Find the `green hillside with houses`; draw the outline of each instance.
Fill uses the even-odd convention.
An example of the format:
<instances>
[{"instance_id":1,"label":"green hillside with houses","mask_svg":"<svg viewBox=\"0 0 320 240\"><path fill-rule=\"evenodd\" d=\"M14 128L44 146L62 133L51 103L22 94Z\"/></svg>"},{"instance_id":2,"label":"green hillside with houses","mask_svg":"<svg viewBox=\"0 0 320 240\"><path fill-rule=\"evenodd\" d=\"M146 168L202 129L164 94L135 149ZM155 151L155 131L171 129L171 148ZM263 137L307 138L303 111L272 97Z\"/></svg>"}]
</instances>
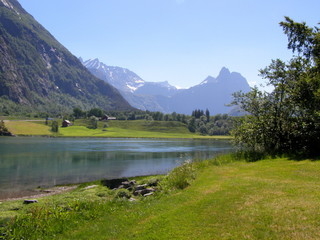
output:
<instances>
[{"instance_id":1,"label":"green hillside with houses","mask_svg":"<svg viewBox=\"0 0 320 240\"><path fill-rule=\"evenodd\" d=\"M106 122L104 121L97 121L97 128L90 128L92 122L88 119L78 119L67 127L62 127L63 121L58 119L58 132L52 132L52 120L48 121L47 126L45 120L6 120L5 125L12 134L20 136L44 136L67 137L106 137L129 138L209 138L230 138L227 136L205 136L190 132L185 124L178 122L154 121L138 120L126 121L114 120Z\"/></svg>"}]
</instances>

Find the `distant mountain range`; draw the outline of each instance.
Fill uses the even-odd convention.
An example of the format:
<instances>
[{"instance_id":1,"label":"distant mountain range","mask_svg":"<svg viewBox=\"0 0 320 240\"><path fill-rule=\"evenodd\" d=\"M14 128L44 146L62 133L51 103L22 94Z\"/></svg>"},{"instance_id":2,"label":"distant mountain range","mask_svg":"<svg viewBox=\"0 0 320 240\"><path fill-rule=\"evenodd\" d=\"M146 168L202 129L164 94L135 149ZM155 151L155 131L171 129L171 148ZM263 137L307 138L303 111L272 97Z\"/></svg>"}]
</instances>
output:
<instances>
[{"instance_id":1,"label":"distant mountain range","mask_svg":"<svg viewBox=\"0 0 320 240\"><path fill-rule=\"evenodd\" d=\"M102 63L97 59L84 61L75 57L63 46L42 26L29 14L23 9L17 0L0 0L0 114L13 114L17 112L41 112L53 114L61 114L71 112L73 108L78 107L84 110L96 107L106 110L133 110L137 108L144 110L190 114L196 109L209 109L211 114L224 113L229 113L231 108L224 106L232 101L231 93L241 90L245 92L250 90L247 80L238 73L231 72L223 67L217 78L209 76L199 84L188 89L180 90L166 82L146 82L133 72L125 68L108 66Z\"/></svg>"},{"instance_id":2,"label":"distant mountain range","mask_svg":"<svg viewBox=\"0 0 320 240\"><path fill-rule=\"evenodd\" d=\"M30 15L23 9L17 0L0 0L0 114L7 113L16 113L14 111L59 113L70 112L75 107L79 107L84 110L97 107L107 110L129 110L133 109L121 95L117 89L104 81L97 78L90 73L81 63L78 59L74 56L63 46L42 26Z\"/></svg>"},{"instance_id":3,"label":"distant mountain range","mask_svg":"<svg viewBox=\"0 0 320 240\"><path fill-rule=\"evenodd\" d=\"M158 98L167 98L177 93L178 89L167 82L147 82L133 72L127 69L119 67L109 66L101 62L97 59L83 61L81 57L79 59L83 64L92 74L101 79L105 81L118 89L124 98L134 107L143 110L167 112L167 107L166 109Z\"/></svg>"},{"instance_id":4,"label":"distant mountain range","mask_svg":"<svg viewBox=\"0 0 320 240\"><path fill-rule=\"evenodd\" d=\"M213 114L234 112L234 110L227 106L232 100L232 93L239 91L248 92L250 87L246 80L240 73L230 72L227 68L223 67L216 78L209 76L199 84L188 89L178 89L167 82L147 82L142 79L136 74L129 70L119 67L110 67L101 62L97 59L84 61L81 62L87 67L89 71L97 77L109 83L118 89L124 97L132 106L143 110L158 111L169 113L174 112L186 114L191 114L194 109L208 109Z\"/></svg>"}]
</instances>

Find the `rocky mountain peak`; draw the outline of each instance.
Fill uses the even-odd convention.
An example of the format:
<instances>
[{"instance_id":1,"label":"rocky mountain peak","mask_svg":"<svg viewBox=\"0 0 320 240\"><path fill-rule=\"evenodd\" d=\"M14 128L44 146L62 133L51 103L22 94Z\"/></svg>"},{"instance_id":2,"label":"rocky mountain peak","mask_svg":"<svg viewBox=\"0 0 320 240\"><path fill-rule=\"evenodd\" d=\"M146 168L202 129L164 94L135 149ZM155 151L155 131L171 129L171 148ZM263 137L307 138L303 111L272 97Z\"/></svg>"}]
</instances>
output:
<instances>
[{"instance_id":1,"label":"rocky mountain peak","mask_svg":"<svg viewBox=\"0 0 320 240\"><path fill-rule=\"evenodd\" d=\"M232 101L232 93L241 90L245 92L250 89L246 80L240 73L230 72L228 68L223 67L217 77L209 76L199 84L188 89L180 90L173 86L168 81L158 82L146 82L129 70L124 68L108 66L102 63L103 68L97 69L97 65L98 59L86 61L85 65L93 74L118 88L123 95L130 104L135 107L144 110L168 112L173 112L189 114L195 109L208 109L213 113L228 113L231 109L225 106Z\"/></svg>"},{"instance_id":2,"label":"rocky mountain peak","mask_svg":"<svg viewBox=\"0 0 320 240\"><path fill-rule=\"evenodd\" d=\"M113 66L109 66L103 63L97 58L93 59L91 59L84 61L82 61L83 65L93 74L97 77L107 82L117 88L118 90L126 92L133 92L138 88L144 85L145 81L136 74L133 72L127 69L119 67Z\"/></svg>"},{"instance_id":3,"label":"rocky mountain peak","mask_svg":"<svg viewBox=\"0 0 320 240\"><path fill-rule=\"evenodd\" d=\"M231 73L230 72L228 68L224 67L221 68L223 69L221 69L219 74L217 78L222 79L229 77Z\"/></svg>"}]
</instances>

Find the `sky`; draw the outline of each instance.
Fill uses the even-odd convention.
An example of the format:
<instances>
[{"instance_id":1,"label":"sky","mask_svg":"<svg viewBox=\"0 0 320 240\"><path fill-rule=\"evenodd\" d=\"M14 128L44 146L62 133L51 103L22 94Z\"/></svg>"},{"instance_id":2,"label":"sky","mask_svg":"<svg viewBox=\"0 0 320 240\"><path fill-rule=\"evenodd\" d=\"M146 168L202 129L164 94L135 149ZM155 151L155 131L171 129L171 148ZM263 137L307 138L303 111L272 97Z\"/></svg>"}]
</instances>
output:
<instances>
[{"instance_id":1,"label":"sky","mask_svg":"<svg viewBox=\"0 0 320 240\"><path fill-rule=\"evenodd\" d=\"M158 82L166 81L175 86L186 88L199 84L209 75L215 77L219 74L222 67L226 67L232 72L239 72L245 77L251 86L264 84L264 80L258 76L259 70L269 65L272 59L279 58L286 61L292 57L292 53L287 48L287 38L279 25L286 15L298 22L305 22L312 27L316 26L320 21L320 0L183 0L36 0L19 0L20 4L58 40L76 56L81 57L85 60L97 58L107 65L123 67L133 71L146 81Z\"/></svg>"}]
</instances>

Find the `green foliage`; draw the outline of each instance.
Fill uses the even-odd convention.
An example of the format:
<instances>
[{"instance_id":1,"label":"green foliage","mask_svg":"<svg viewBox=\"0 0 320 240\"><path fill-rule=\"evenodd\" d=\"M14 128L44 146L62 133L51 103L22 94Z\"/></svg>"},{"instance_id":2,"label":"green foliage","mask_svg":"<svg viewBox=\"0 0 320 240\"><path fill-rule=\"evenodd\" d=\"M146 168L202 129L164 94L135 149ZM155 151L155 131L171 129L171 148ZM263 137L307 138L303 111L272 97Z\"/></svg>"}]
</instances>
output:
<instances>
[{"instance_id":1,"label":"green foliage","mask_svg":"<svg viewBox=\"0 0 320 240\"><path fill-rule=\"evenodd\" d=\"M188 127L189 131L193 133L196 132L195 118L193 117L189 120L188 125Z\"/></svg>"},{"instance_id":2,"label":"green foliage","mask_svg":"<svg viewBox=\"0 0 320 240\"><path fill-rule=\"evenodd\" d=\"M201 134L202 135L211 135L209 136L218 135L229 135L231 130L233 127L233 117L229 116L226 114L220 115L222 114L218 114L214 116L210 117L210 113L209 110L204 111L199 109L192 112L192 117L189 119L188 124L188 128L190 132L197 132Z\"/></svg>"},{"instance_id":3,"label":"green foliage","mask_svg":"<svg viewBox=\"0 0 320 240\"><path fill-rule=\"evenodd\" d=\"M86 116L86 112L81 109L82 108L76 107L78 108L74 108L73 111L73 116L77 119L81 118Z\"/></svg>"},{"instance_id":4,"label":"green foliage","mask_svg":"<svg viewBox=\"0 0 320 240\"><path fill-rule=\"evenodd\" d=\"M194 165L194 164L189 161L187 161L180 166L172 170L165 178L160 184L160 185L164 190L168 190L183 189L189 186L196 176L196 169Z\"/></svg>"},{"instance_id":5,"label":"green foliage","mask_svg":"<svg viewBox=\"0 0 320 240\"><path fill-rule=\"evenodd\" d=\"M71 200L67 204L61 205L57 205L54 203L49 203L45 205L37 206L36 205L31 207L26 214L15 217L6 228L3 229L3 239L44 239L50 236L54 236L60 233L65 232L68 228L77 226L77 223L96 219L96 218L102 214L104 206L99 203L91 201Z\"/></svg>"},{"instance_id":6,"label":"green foliage","mask_svg":"<svg viewBox=\"0 0 320 240\"><path fill-rule=\"evenodd\" d=\"M4 121L2 119L0 122L0 136L6 136L11 135L11 134L5 125Z\"/></svg>"},{"instance_id":7,"label":"green foliage","mask_svg":"<svg viewBox=\"0 0 320 240\"><path fill-rule=\"evenodd\" d=\"M318 28L308 28L305 23L296 23L286 16L286 21L280 23L288 37L289 42L288 48L299 54L286 63L278 59L272 61L270 65L264 69L260 71L261 76L268 80L268 85L272 86L274 90L271 93L263 92L254 87L248 94L238 93L234 94L234 104L239 105L242 109L250 114L241 119L237 119L233 133L235 137L235 143L243 149L253 152L267 153L272 155L279 154L288 154L314 156L318 155L318 148L320 144L320 55L319 51L320 47L320 33Z\"/></svg>"},{"instance_id":8,"label":"green foliage","mask_svg":"<svg viewBox=\"0 0 320 240\"><path fill-rule=\"evenodd\" d=\"M89 123L88 128L93 129L97 129L98 127L98 118L94 116L91 116L89 119Z\"/></svg>"},{"instance_id":9,"label":"green foliage","mask_svg":"<svg viewBox=\"0 0 320 240\"><path fill-rule=\"evenodd\" d=\"M55 133L58 133L59 131L59 126L58 121L54 120L55 121L52 121L51 131Z\"/></svg>"},{"instance_id":10,"label":"green foliage","mask_svg":"<svg viewBox=\"0 0 320 240\"><path fill-rule=\"evenodd\" d=\"M115 198L116 199L130 199L132 195L130 191L126 189L118 189L117 191L116 189Z\"/></svg>"},{"instance_id":11,"label":"green foliage","mask_svg":"<svg viewBox=\"0 0 320 240\"><path fill-rule=\"evenodd\" d=\"M58 114L71 112L75 107L79 107L83 109L87 110L93 107L98 107L107 110L130 110L134 109L122 98L118 91L103 81L92 76L78 60L65 48L46 30L14 1L12 1L19 13L17 15L11 8L3 7L0 8L0 40L2 49L0 61L0 115L20 115L33 113L45 112L51 115L57 116ZM13 71L5 71L5 69L10 69Z\"/></svg>"},{"instance_id":12,"label":"green foliage","mask_svg":"<svg viewBox=\"0 0 320 240\"><path fill-rule=\"evenodd\" d=\"M99 108L91 108L93 109L89 110L87 115L90 117L93 116L98 117L102 117L103 115L103 110Z\"/></svg>"}]
</instances>

